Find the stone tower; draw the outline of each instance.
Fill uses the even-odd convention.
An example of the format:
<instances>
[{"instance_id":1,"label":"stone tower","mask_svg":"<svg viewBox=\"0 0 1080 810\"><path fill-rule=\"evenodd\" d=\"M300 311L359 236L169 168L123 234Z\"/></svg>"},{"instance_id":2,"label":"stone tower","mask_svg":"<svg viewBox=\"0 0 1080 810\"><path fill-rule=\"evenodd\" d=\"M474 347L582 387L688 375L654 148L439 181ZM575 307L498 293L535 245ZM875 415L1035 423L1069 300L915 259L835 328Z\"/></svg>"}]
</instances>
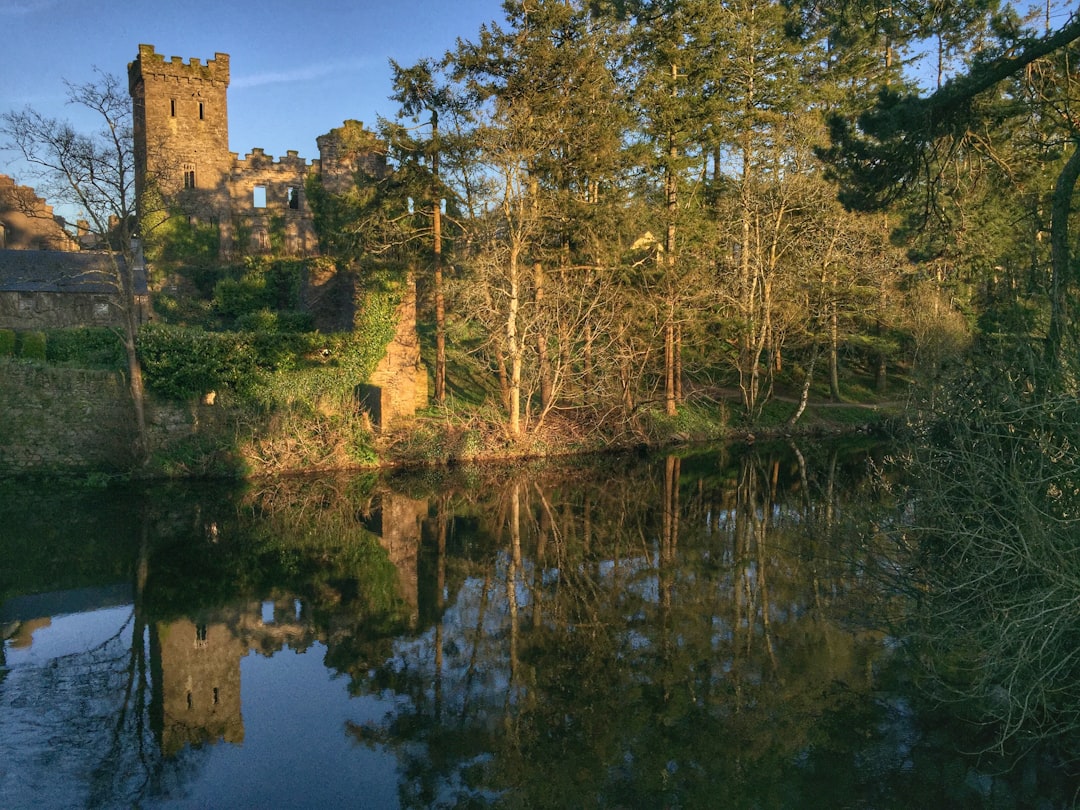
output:
<instances>
[{"instance_id":1,"label":"stone tower","mask_svg":"<svg viewBox=\"0 0 1080 810\"><path fill-rule=\"evenodd\" d=\"M320 154L319 171L325 191L334 194L345 194L353 187L359 174L374 180L387 176L386 149L375 134L365 128L362 122L348 119L342 126L316 138Z\"/></svg>"},{"instance_id":2,"label":"stone tower","mask_svg":"<svg viewBox=\"0 0 1080 810\"><path fill-rule=\"evenodd\" d=\"M128 65L129 91L132 98L135 149L136 193L141 205L149 188L156 185L165 200L175 203L194 216L220 222L229 216L228 184L233 160L228 139L227 91L230 78L229 55L220 53L203 65L196 57L185 63L180 57L164 58L150 45L140 44L137 58Z\"/></svg>"}]
</instances>

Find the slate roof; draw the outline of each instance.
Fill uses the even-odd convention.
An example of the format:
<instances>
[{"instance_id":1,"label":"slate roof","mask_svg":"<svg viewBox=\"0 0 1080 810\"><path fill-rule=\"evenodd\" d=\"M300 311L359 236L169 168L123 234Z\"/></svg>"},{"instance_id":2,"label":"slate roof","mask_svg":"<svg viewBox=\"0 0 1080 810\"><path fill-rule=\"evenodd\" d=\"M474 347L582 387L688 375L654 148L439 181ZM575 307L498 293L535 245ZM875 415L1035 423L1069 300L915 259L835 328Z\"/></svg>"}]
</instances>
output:
<instances>
[{"instance_id":1,"label":"slate roof","mask_svg":"<svg viewBox=\"0 0 1080 810\"><path fill-rule=\"evenodd\" d=\"M111 260L107 253L94 251L75 252L43 250L6 250L0 250L0 292L36 292L90 294L113 294L117 292ZM145 295L147 291L145 272L141 262L137 262L135 270L135 295ZM123 267L123 257L118 255L117 259Z\"/></svg>"}]
</instances>

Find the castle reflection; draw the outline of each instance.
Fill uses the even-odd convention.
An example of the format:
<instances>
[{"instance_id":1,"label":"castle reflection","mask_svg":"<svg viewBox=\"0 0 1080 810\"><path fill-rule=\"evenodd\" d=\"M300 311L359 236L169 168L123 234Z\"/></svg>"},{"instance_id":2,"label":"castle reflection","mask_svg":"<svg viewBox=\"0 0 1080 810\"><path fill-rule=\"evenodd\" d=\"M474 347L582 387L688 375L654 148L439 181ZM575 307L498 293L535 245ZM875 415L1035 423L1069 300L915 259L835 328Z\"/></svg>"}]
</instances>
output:
<instances>
[{"instance_id":1,"label":"castle reflection","mask_svg":"<svg viewBox=\"0 0 1080 810\"><path fill-rule=\"evenodd\" d=\"M162 752L170 757L188 745L196 746L221 741L240 745L244 739L241 687L241 661L251 653L269 657L284 649L304 651L317 641L326 644L334 633L344 634L354 619L341 592L348 589L340 579L319 589L324 603L318 611L306 610L304 601L296 596L279 594L270 599L249 602L170 621L154 622L150 634L154 690L153 721ZM397 577L397 600L404 608L399 615L409 627L414 627L418 618L418 566L422 524L427 512L427 502L386 491L371 500L357 520L376 537ZM315 623L314 613L328 615L325 625ZM207 532L207 536L219 540L218 532Z\"/></svg>"},{"instance_id":2,"label":"castle reflection","mask_svg":"<svg viewBox=\"0 0 1080 810\"><path fill-rule=\"evenodd\" d=\"M355 634L356 626L380 611L361 593L370 582L359 582L347 564L331 562L332 548L302 550L285 568L314 568L328 576L302 576L288 589L275 571L267 596L214 606L199 606L199 583L192 583L186 599L176 600L171 575L175 568L160 560L142 561L135 570L151 569L140 594L124 585L66 590L10 599L0 604L3 651L0 656L0 682L12 664L16 672L22 662L80 658L93 659L104 646L115 646L108 635L87 629L105 609L131 609L133 618L124 624L144 629L148 657L149 723L162 756L173 757L186 748L218 743L243 744L245 737L241 669L243 660L251 655L270 657L285 649L303 653L317 643L327 646L344 643ZM367 499L350 520L355 530L378 542L368 550L379 554L384 570L382 600L393 616L390 629L415 628L419 615L418 570L422 529L428 502L385 491ZM199 532L201 551L209 557L239 527L208 518ZM246 548L238 559L225 557L242 568L258 569L257 549ZM81 629L55 631L54 616ZM138 632L130 638L132 660L138 657ZM165 601L157 597L156 586L172 594ZM55 636L80 638L73 647ZM366 556L357 561L363 569L371 560ZM290 509L277 509L278 516L289 516Z\"/></svg>"},{"instance_id":3,"label":"castle reflection","mask_svg":"<svg viewBox=\"0 0 1080 810\"><path fill-rule=\"evenodd\" d=\"M232 620L198 624L188 619L154 625L151 636L155 691L156 723L162 751L167 755L173 755L186 745L198 745L219 740L236 744L243 743L244 733L240 687L240 661L251 649L236 632L239 626L250 622L251 614L241 613Z\"/></svg>"}]
</instances>

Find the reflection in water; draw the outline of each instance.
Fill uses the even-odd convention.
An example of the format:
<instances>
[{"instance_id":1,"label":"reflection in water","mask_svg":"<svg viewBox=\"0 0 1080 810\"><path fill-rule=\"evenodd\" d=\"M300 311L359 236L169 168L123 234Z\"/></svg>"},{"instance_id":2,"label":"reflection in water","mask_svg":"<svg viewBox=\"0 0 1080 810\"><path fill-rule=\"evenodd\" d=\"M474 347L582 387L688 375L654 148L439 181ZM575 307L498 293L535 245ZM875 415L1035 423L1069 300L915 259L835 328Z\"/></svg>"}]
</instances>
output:
<instances>
[{"instance_id":1,"label":"reflection in water","mask_svg":"<svg viewBox=\"0 0 1080 810\"><path fill-rule=\"evenodd\" d=\"M15 563L0 573L0 621L5 637L0 673L0 805L217 805L353 803L362 795L374 806L451 806L470 803L544 807L897 806L1058 801L1069 795L1065 778L1037 770L999 772L997 764L963 755L964 732L920 702L901 648L881 629L904 590L882 588L896 568L883 532L896 509L866 475L866 452L792 447L566 463L562 469L475 468L412 476L275 480L241 492L192 487L122 493L108 499L73 494L8 498L0 524L0 554ZM44 609L37 593L105 593L119 583L129 596L123 606L94 611L86 598L74 613ZM80 627L73 640L59 641L69 622ZM48 516L68 516L64 532Z\"/></svg>"},{"instance_id":2,"label":"reflection in water","mask_svg":"<svg viewBox=\"0 0 1080 810\"><path fill-rule=\"evenodd\" d=\"M240 744L244 737L240 698L240 660L248 651L228 623L197 624L185 619L155 625L151 638L152 654L158 668L153 681L159 685L160 697L156 704L160 706L159 731L162 751L168 756L174 755L185 745L194 745L217 740Z\"/></svg>"}]
</instances>

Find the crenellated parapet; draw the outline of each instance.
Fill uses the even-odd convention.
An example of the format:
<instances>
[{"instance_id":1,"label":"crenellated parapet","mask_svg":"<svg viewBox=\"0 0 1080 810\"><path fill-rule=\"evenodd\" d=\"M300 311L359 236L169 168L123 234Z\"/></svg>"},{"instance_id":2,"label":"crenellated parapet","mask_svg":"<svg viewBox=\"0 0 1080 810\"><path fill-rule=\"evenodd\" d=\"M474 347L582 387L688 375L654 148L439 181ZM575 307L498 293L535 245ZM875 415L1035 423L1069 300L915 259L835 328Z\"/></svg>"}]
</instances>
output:
<instances>
[{"instance_id":1,"label":"crenellated parapet","mask_svg":"<svg viewBox=\"0 0 1080 810\"><path fill-rule=\"evenodd\" d=\"M275 170L275 168L283 173L290 172L308 173L308 163L306 159L299 156L297 150L288 150L287 155L276 160L274 156L266 154L262 148L255 147L241 159L237 153L233 153L234 159L234 172Z\"/></svg>"},{"instance_id":2,"label":"crenellated parapet","mask_svg":"<svg viewBox=\"0 0 1080 810\"><path fill-rule=\"evenodd\" d=\"M169 58L157 53L153 45L139 44L138 57L128 65L129 89L134 87L138 81L152 77L158 79L179 82L202 81L227 87L230 80L230 68L229 55L224 53L216 53L215 58L203 63L197 58L192 58L186 62L181 57L173 56Z\"/></svg>"}]
</instances>

